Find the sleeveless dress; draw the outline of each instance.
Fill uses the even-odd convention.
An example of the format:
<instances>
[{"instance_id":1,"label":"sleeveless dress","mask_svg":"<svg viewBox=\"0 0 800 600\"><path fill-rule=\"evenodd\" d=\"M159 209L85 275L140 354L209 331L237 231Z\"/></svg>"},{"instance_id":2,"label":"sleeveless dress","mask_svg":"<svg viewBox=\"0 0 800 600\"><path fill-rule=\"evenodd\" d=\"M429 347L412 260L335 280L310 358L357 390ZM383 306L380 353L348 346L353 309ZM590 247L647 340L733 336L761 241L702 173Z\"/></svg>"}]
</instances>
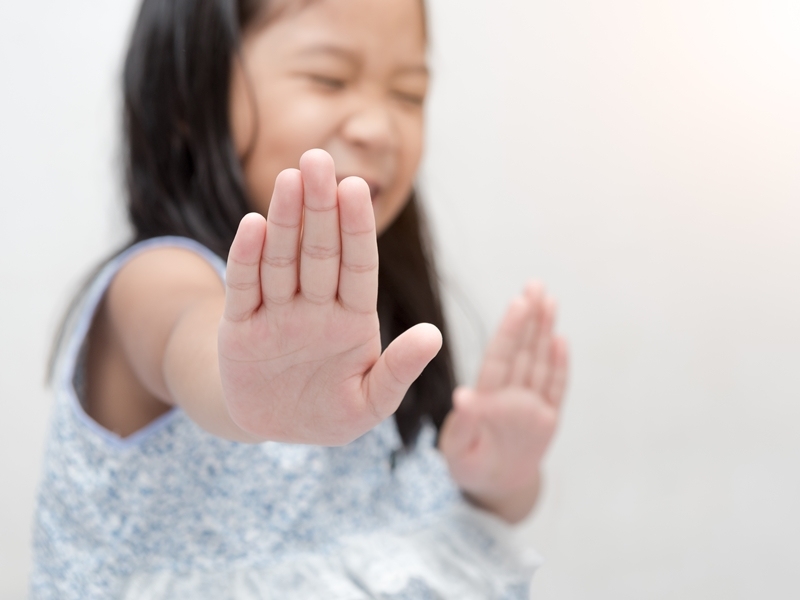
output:
<instances>
[{"instance_id":1,"label":"sleeveless dress","mask_svg":"<svg viewBox=\"0 0 800 600\"><path fill-rule=\"evenodd\" d=\"M81 402L85 342L96 308L117 271L136 254L155 247L180 247L202 256L224 277L225 262L201 245L185 238L167 237L140 242L110 261L93 281L73 317L58 359L54 413L47 445L34 527L34 562L29 591L33 599L287 599L527 599L530 578L541 559L517 542L512 527L464 502L434 444L435 428L425 425L414 448L404 450L393 419L386 420L351 444L337 448L269 442L251 445L222 440L202 430L176 407L132 435L122 439L90 419Z\"/></svg>"}]
</instances>

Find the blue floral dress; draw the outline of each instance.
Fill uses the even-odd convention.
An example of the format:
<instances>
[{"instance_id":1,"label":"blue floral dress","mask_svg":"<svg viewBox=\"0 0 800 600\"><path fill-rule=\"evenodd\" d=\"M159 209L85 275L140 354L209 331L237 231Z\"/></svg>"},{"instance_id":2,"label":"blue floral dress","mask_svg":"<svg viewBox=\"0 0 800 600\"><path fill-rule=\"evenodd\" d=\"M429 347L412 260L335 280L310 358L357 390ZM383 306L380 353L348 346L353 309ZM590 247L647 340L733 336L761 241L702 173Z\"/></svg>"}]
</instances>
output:
<instances>
[{"instance_id":1,"label":"blue floral dress","mask_svg":"<svg viewBox=\"0 0 800 600\"><path fill-rule=\"evenodd\" d=\"M98 305L116 272L134 255L155 247L172 246L187 249L207 259L224 278L224 262L204 247L189 239L170 237L140 242L109 262L93 282L73 318L58 361L55 406L36 511L31 598L38 599L148 598L229 599L328 599L527 598L530 578L540 558L517 543L511 529L494 517L470 507L462 500L434 443L434 428L425 426L414 448L404 451L393 419L389 419L347 446L337 448L269 442L255 445L231 442L209 435L176 407L130 437L121 438L100 426L85 413L80 398L86 335Z\"/></svg>"}]
</instances>

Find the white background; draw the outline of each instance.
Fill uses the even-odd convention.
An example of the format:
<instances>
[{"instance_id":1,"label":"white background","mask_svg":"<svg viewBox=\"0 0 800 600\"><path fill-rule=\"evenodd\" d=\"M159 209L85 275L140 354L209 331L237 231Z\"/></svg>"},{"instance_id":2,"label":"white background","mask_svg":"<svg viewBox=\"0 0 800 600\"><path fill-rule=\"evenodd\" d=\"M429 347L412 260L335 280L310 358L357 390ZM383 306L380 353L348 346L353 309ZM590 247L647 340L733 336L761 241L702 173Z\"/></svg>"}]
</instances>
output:
<instances>
[{"instance_id":1,"label":"white background","mask_svg":"<svg viewBox=\"0 0 800 600\"><path fill-rule=\"evenodd\" d=\"M560 434L549 457L543 501L525 533L548 561L534 579L533 596L548 599L799 598L800 422L800 4L795 0L558 0L431 0L432 62L436 76L429 108L428 152L421 179L437 237L465 379L474 371L484 336L491 332L509 299L531 275L543 279L560 301L561 323L574 351L574 374ZM0 444L0 598L23 598L29 563L30 524L51 399L43 384L45 358L58 318L87 270L124 239L117 128L119 65L136 2L132 1L0 2Z\"/></svg>"}]
</instances>

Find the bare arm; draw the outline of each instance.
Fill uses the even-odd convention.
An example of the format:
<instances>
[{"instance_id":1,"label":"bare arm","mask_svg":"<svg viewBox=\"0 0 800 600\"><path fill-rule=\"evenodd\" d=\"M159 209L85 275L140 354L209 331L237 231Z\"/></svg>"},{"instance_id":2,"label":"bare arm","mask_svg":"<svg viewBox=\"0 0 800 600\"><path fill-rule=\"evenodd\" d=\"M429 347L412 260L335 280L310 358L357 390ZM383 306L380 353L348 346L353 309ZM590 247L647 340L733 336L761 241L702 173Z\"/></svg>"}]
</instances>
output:
<instances>
[{"instance_id":1,"label":"bare arm","mask_svg":"<svg viewBox=\"0 0 800 600\"><path fill-rule=\"evenodd\" d=\"M188 250L167 247L150 250L135 257L122 268L113 281L107 295L108 310L114 334L120 341L127 361L142 386L157 399L167 404L180 406L192 419L209 432L235 441L259 441L234 424L228 415L221 388L217 351L217 331L225 300L224 287L217 274L206 261Z\"/></svg>"}]
</instances>

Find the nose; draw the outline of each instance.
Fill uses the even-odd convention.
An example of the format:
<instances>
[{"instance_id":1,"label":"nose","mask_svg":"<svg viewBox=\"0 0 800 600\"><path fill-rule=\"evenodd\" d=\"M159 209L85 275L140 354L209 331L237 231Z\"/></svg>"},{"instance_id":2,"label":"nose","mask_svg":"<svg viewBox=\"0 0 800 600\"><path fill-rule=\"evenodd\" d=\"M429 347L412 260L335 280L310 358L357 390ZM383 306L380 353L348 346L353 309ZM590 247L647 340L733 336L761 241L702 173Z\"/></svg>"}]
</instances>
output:
<instances>
[{"instance_id":1,"label":"nose","mask_svg":"<svg viewBox=\"0 0 800 600\"><path fill-rule=\"evenodd\" d=\"M342 125L342 136L346 142L360 149L372 151L388 152L396 148L398 136L395 123L390 110L385 104L379 101L374 101L363 103L353 109Z\"/></svg>"}]
</instances>

